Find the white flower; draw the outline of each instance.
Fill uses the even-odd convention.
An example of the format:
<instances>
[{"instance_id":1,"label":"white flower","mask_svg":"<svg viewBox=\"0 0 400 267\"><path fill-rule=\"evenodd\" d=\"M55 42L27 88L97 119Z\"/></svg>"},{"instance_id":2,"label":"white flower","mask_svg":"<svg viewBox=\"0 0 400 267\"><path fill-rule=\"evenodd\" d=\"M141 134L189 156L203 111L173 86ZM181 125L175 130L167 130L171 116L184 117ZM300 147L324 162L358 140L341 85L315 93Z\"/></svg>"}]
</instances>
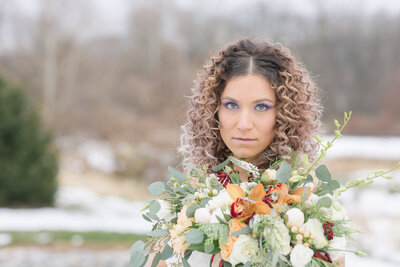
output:
<instances>
[{"instance_id":1,"label":"white flower","mask_svg":"<svg viewBox=\"0 0 400 267\"><path fill-rule=\"evenodd\" d=\"M269 181L277 180L276 179L276 175L277 171L274 169L268 169L264 171L261 177L262 182L267 183Z\"/></svg>"},{"instance_id":2,"label":"white flower","mask_svg":"<svg viewBox=\"0 0 400 267\"><path fill-rule=\"evenodd\" d=\"M301 227L304 223L304 215L302 211L300 209L296 208L290 208L286 213L287 217L287 221L286 223L288 227L297 226L297 227Z\"/></svg>"},{"instance_id":3,"label":"white flower","mask_svg":"<svg viewBox=\"0 0 400 267\"><path fill-rule=\"evenodd\" d=\"M307 200L304 201L306 208L311 208L312 206L316 205L317 201L318 203L319 198L316 194L310 193L310 194Z\"/></svg>"},{"instance_id":4,"label":"white flower","mask_svg":"<svg viewBox=\"0 0 400 267\"><path fill-rule=\"evenodd\" d=\"M211 210L215 210L219 208L221 208L223 211L229 208L230 208L231 204L234 202L226 190L227 189L224 189L220 191L218 195L214 197L208 202L207 207L208 208Z\"/></svg>"},{"instance_id":5,"label":"white flower","mask_svg":"<svg viewBox=\"0 0 400 267\"><path fill-rule=\"evenodd\" d=\"M323 227L321 223L318 219L312 218L314 219L309 219L304 225L305 230L315 237L314 244L317 249L321 249L327 245L328 243L327 239L325 237Z\"/></svg>"},{"instance_id":6,"label":"white flower","mask_svg":"<svg viewBox=\"0 0 400 267\"><path fill-rule=\"evenodd\" d=\"M211 217L210 210L206 208L198 208L195 212L194 217L196 222L201 223L208 223L210 221Z\"/></svg>"},{"instance_id":7,"label":"white flower","mask_svg":"<svg viewBox=\"0 0 400 267\"><path fill-rule=\"evenodd\" d=\"M315 184L313 182L309 182L307 183L303 186L308 187L310 188L310 192L312 192L313 188L314 190Z\"/></svg>"},{"instance_id":8,"label":"white flower","mask_svg":"<svg viewBox=\"0 0 400 267\"><path fill-rule=\"evenodd\" d=\"M277 220L275 223L273 228L265 227L263 235L264 233L265 238L271 240L271 245L275 248L280 250L282 255L286 255L285 256L289 254L291 249L290 244L290 239L289 230L282 221L283 220Z\"/></svg>"},{"instance_id":9,"label":"white flower","mask_svg":"<svg viewBox=\"0 0 400 267\"><path fill-rule=\"evenodd\" d=\"M328 251L330 256L333 261L336 261L343 257L345 254L345 252L343 251L336 251L338 250L342 250L346 249L346 247L347 241L345 237L334 237L330 242Z\"/></svg>"},{"instance_id":10,"label":"white flower","mask_svg":"<svg viewBox=\"0 0 400 267\"><path fill-rule=\"evenodd\" d=\"M313 250L301 244L296 244L298 245L295 245L290 254L290 261L293 266L294 267L303 267L308 264L311 260L314 253Z\"/></svg>"},{"instance_id":11,"label":"white flower","mask_svg":"<svg viewBox=\"0 0 400 267\"><path fill-rule=\"evenodd\" d=\"M160 209L156 214L159 219L164 219L168 221L169 220L175 215L173 213L172 215L172 210L170 205L167 201L159 199L160 200L157 200L160 205Z\"/></svg>"},{"instance_id":12,"label":"white flower","mask_svg":"<svg viewBox=\"0 0 400 267\"><path fill-rule=\"evenodd\" d=\"M231 255L230 256L228 261L233 265L235 265L239 263L243 263L244 264L248 261L250 261L253 256L257 253L258 249L258 244L257 240L247 235L240 235L239 237L234 244Z\"/></svg>"},{"instance_id":13,"label":"white flower","mask_svg":"<svg viewBox=\"0 0 400 267\"><path fill-rule=\"evenodd\" d=\"M331 220L347 220L348 218L346 210L339 202L335 201L334 201L332 206L331 209Z\"/></svg>"},{"instance_id":14,"label":"white flower","mask_svg":"<svg viewBox=\"0 0 400 267\"><path fill-rule=\"evenodd\" d=\"M215 209L211 216L211 218L209 222L212 223L220 223L217 218L217 216L221 219L226 222L226 221L223 211L222 212L221 208L216 208L218 209Z\"/></svg>"},{"instance_id":15,"label":"white flower","mask_svg":"<svg viewBox=\"0 0 400 267\"><path fill-rule=\"evenodd\" d=\"M257 184L258 183L253 182L242 182L241 184L240 182L240 186L244 191L247 195L253 187L254 188Z\"/></svg>"}]
</instances>

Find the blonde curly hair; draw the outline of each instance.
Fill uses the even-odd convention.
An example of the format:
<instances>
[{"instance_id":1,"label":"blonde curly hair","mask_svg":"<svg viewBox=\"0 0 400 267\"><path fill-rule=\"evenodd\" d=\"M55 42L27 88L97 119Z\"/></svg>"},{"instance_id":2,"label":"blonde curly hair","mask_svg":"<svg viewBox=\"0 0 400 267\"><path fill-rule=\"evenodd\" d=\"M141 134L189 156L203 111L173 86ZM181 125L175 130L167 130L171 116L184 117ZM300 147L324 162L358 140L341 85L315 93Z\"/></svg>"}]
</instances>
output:
<instances>
[{"instance_id":1,"label":"blonde curly hair","mask_svg":"<svg viewBox=\"0 0 400 267\"><path fill-rule=\"evenodd\" d=\"M261 168L268 168L277 158L284 158L291 160L293 156L292 149L299 156L307 154L312 161L316 156L320 144L313 137L319 130L322 109L320 104L319 93L307 70L293 57L288 49L279 44L270 42L258 42L248 38L239 40L223 49L217 57L212 57L204 66L203 71L199 73L196 85L192 90L186 124L182 125L181 145L179 149L184 158L184 163L189 163L198 167L209 166L214 166L225 160L231 153L221 138L219 131L218 111L220 104L220 97L227 83L231 78L253 74L262 75L270 82L275 93L277 101L277 110L275 128L276 133L271 143L257 158L256 165Z\"/></svg>"}]
</instances>

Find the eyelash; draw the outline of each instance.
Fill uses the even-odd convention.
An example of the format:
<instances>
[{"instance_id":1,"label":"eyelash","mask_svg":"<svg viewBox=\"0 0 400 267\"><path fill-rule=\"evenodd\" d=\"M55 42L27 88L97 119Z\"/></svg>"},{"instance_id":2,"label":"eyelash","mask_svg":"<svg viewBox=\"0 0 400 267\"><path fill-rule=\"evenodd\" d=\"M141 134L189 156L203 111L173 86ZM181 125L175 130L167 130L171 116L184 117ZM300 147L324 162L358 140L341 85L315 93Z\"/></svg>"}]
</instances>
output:
<instances>
[{"instance_id":1,"label":"eyelash","mask_svg":"<svg viewBox=\"0 0 400 267\"><path fill-rule=\"evenodd\" d=\"M257 104L255 107L256 111L262 112L274 108L274 106L265 104ZM231 110L234 110L238 108L238 104L237 104L233 102L225 102L227 103L223 103L223 107L224 105L227 109ZM258 105L259 106L261 106L265 109L261 110L257 110ZM229 107L231 104L236 105L236 108L231 108Z\"/></svg>"}]
</instances>

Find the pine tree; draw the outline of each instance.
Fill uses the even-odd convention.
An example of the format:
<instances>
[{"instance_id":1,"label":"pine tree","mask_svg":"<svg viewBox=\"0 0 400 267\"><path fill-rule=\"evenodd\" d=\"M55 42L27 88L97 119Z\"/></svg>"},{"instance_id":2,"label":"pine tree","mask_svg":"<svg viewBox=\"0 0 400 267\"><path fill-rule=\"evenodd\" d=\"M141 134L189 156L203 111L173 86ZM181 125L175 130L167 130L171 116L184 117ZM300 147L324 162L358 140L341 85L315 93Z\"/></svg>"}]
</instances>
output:
<instances>
[{"instance_id":1,"label":"pine tree","mask_svg":"<svg viewBox=\"0 0 400 267\"><path fill-rule=\"evenodd\" d=\"M51 134L44 129L41 123L39 114L23 89L8 83L0 77L0 206L31 206L52 205L57 187L57 182L56 178L58 171L58 153L53 144Z\"/></svg>"}]
</instances>

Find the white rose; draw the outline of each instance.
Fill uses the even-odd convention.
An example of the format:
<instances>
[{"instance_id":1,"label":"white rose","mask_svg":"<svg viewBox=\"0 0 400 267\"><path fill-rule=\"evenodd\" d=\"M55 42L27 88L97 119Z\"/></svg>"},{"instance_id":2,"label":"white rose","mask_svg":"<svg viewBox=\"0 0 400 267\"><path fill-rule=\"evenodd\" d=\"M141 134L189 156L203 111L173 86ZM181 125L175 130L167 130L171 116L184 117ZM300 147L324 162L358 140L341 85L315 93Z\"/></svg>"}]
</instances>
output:
<instances>
[{"instance_id":1,"label":"white rose","mask_svg":"<svg viewBox=\"0 0 400 267\"><path fill-rule=\"evenodd\" d=\"M175 215L173 213L172 215L172 210L170 205L167 201L163 200L157 200L160 206L160 209L156 214L159 219L164 219L168 221L169 220Z\"/></svg>"},{"instance_id":2,"label":"white rose","mask_svg":"<svg viewBox=\"0 0 400 267\"><path fill-rule=\"evenodd\" d=\"M317 249L321 249L327 245L328 243L327 239L325 237L323 227L320 221L319 220L314 218L315 219L309 219L304 225L305 230L315 237L314 244Z\"/></svg>"},{"instance_id":3,"label":"white rose","mask_svg":"<svg viewBox=\"0 0 400 267\"><path fill-rule=\"evenodd\" d=\"M281 220L277 220L275 223L273 228L266 227L264 230L264 236L271 236L271 245L275 248L280 250L282 255L286 255L285 256L289 254L291 249L290 244L290 239L289 230Z\"/></svg>"},{"instance_id":4,"label":"white rose","mask_svg":"<svg viewBox=\"0 0 400 267\"><path fill-rule=\"evenodd\" d=\"M194 217L196 222L199 223L208 223L210 221L211 217L210 210L206 208L198 208L195 212Z\"/></svg>"},{"instance_id":5,"label":"white rose","mask_svg":"<svg viewBox=\"0 0 400 267\"><path fill-rule=\"evenodd\" d=\"M286 223L288 227L297 226L297 227L301 227L304 223L304 215L302 211L300 209L296 208L290 208L286 213L287 217L287 221Z\"/></svg>"},{"instance_id":6,"label":"white rose","mask_svg":"<svg viewBox=\"0 0 400 267\"><path fill-rule=\"evenodd\" d=\"M207 207L208 208L211 210L215 210L219 208L221 208L223 211L229 208L230 208L231 204L234 202L226 190L227 189L224 189L220 191L218 195L214 197L208 202Z\"/></svg>"},{"instance_id":7,"label":"white rose","mask_svg":"<svg viewBox=\"0 0 400 267\"><path fill-rule=\"evenodd\" d=\"M209 222L212 223L220 223L217 218L217 216L225 222L226 222L226 221L223 211L222 212L221 208L217 208L219 209L214 210L211 216L211 218Z\"/></svg>"},{"instance_id":8,"label":"white rose","mask_svg":"<svg viewBox=\"0 0 400 267\"><path fill-rule=\"evenodd\" d=\"M290 254L290 261L293 266L294 267L303 267L309 263L311 261L312 257L314 254L313 250L301 244L296 244L298 245L295 245Z\"/></svg>"},{"instance_id":9,"label":"white rose","mask_svg":"<svg viewBox=\"0 0 400 267\"><path fill-rule=\"evenodd\" d=\"M347 241L345 237L334 237L330 242L328 251L332 261L336 261L343 257L345 254L345 252L343 251L336 251L338 250L342 250L346 249L346 247Z\"/></svg>"},{"instance_id":10,"label":"white rose","mask_svg":"<svg viewBox=\"0 0 400 267\"><path fill-rule=\"evenodd\" d=\"M234 244L231 255L230 256L228 260L232 265L237 265L235 264L241 263L245 264L247 261L251 261L251 258L257 253L258 249L258 244L257 240L247 235L240 235Z\"/></svg>"}]
</instances>

